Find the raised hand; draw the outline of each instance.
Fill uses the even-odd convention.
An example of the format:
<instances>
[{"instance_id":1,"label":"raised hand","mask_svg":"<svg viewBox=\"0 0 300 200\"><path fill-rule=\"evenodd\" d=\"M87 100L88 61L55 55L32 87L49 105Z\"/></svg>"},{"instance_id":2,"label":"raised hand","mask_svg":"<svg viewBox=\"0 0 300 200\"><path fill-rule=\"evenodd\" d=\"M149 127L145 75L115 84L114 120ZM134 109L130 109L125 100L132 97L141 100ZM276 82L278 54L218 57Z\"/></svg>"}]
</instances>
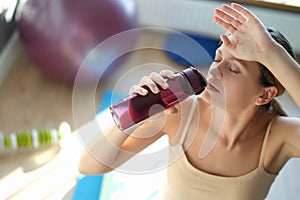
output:
<instances>
[{"instance_id":1,"label":"raised hand","mask_svg":"<svg viewBox=\"0 0 300 200\"><path fill-rule=\"evenodd\" d=\"M216 23L222 27L230 34L229 36L225 35L220 36L224 46L231 54L237 58L249 61L257 61L259 62L263 60L265 55L272 46L276 43L269 34L267 30L261 21L251 12L245 8L238 4L232 3L231 6L226 5L222 5L221 9L214 9L215 15L213 18Z\"/></svg>"}]
</instances>

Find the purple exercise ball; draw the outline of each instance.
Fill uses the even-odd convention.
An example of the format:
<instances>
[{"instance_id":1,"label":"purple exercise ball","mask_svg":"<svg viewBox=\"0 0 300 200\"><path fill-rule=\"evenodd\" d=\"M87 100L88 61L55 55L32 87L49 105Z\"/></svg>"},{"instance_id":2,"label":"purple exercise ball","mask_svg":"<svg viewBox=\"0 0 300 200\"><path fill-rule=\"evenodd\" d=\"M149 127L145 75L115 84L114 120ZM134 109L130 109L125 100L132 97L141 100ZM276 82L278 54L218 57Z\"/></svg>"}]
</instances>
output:
<instances>
[{"instance_id":1,"label":"purple exercise ball","mask_svg":"<svg viewBox=\"0 0 300 200\"><path fill-rule=\"evenodd\" d=\"M42 71L51 77L64 82L74 83L76 75L89 53L104 41L124 31L137 28L137 12L134 0L27 0L24 4L19 7L17 23L21 39L27 51L29 56L40 69ZM87 83L108 76L113 70L119 66L122 61L115 58L122 57L120 47L131 50L134 46L137 38L136 34L131 34L126 37L126 40L114 44L113 40L105 46L106 50L96 53L97 63L87 67L80 72L86 74L80 81ZM115 60L107 66L103 66L102 60Z\"/></svg>"}]
</instances>

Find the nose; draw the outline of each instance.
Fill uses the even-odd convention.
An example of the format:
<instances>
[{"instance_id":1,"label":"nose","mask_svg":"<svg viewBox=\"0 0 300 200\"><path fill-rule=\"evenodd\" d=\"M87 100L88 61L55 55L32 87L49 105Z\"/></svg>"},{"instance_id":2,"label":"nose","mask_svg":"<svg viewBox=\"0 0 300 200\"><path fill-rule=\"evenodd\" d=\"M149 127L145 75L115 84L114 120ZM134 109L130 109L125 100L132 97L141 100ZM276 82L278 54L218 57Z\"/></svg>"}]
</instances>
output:
<instances>
[{"instance_id":1,"label":"nose","mask_svg":"<svg viewBox=\"0 0 300 200\"><path fill-rule=\"evenodd\" d=\"M222 77L222 76L221 72L219 68L220 68L220 63L215 63L217 64L214 64L210 67L209 72L210 75L217 79L221 79Z\"/></svg>"}]
</instances>

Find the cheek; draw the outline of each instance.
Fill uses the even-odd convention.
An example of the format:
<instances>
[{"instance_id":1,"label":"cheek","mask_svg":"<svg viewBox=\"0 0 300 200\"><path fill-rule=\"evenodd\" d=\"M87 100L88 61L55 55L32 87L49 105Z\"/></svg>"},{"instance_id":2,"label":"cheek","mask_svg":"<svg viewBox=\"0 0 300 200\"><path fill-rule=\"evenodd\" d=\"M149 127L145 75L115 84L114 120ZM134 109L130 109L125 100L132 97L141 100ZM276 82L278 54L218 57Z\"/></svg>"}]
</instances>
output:
<instances>
[{"instance_id":1,"label":"cheek","mask_svg":"<svg viewBox=\"0 0 300 200\"><path fill-rule=\"evenodd\" d=\"M258 90L257 83L250 80L242 79L233 79L235 80L225 81L224 82L224 91L226 96L226 100L227 102L238 103L246 104L251 102L254 101L258 93Z\"/></svg>"}]
</instances>

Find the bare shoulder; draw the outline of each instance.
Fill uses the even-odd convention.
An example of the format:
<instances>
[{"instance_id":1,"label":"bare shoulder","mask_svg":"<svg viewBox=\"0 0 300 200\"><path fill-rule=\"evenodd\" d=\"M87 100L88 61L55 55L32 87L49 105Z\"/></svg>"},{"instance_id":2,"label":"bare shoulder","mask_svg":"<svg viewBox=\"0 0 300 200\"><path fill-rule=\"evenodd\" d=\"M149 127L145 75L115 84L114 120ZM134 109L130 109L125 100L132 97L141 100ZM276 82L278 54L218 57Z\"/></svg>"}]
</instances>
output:
<instances>
[{"instance_id":1,"label":"bare shoulder","mask_svg":"<svg viewBox=\"0 0 300 200\"><path fill-rule=\"evenodd\" d=\"M265 165L266 170L274 174L276 174L279 172L289 159L297 157L298 159L300 156L300 118L284 117L280 116L274 120L270 129L270 134L267 147L265 161L264 165Z\"/></svg>"},{"instance_id":2,"label":"bare shoulder","mask_svg":"<svg viewBox=\"0 0 300 200\"><path fill-rule=\"evenodd\" d=\"M283 151L288 159L294 157L300 157L300 120L299 118L291 117L278 117L274 122L271 128L271 132L273 140L277 141L277 143L281 143L281 151Z\"/></svg>"},{"instance_id":3,"label":"bare shoulder","mask_svg":"<svg viewBox=\"0 0 300 200\"><path fill-rule=\"evenodd\" d=\"M272 131L273 132L279 134L283 136L293 135L294 134L300 134L300 120L299 118L291 117L287 117L279 116L274 122L271 129Z\"/></svg>"}]
</instances>

